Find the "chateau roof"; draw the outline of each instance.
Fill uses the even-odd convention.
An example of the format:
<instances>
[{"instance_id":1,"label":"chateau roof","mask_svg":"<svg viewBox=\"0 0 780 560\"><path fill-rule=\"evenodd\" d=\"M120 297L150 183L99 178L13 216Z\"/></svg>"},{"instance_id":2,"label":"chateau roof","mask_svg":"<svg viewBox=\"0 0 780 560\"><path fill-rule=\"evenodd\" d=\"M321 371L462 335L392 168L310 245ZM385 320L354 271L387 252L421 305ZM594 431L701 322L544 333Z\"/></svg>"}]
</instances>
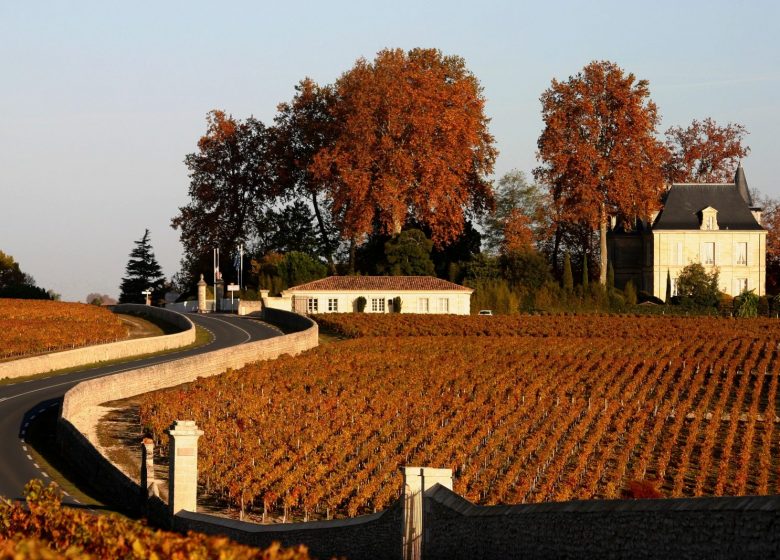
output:
<instances>
[{"instance_id":1,"label":"chateau roof","mask_svg":"<svg viewBox=\"0 0 780 560\"><path fill-rule=\"evenodd\" d=\"M764 229L756 220L750 209L758 209L753 204L746 181L744 171L740 165L737 170L734 183L716 184L673 184L667 194L664 207L653 225L653 230L699 230L701 226L699 213L705 208L712 207L718 211L718 226L720 230L760 230Z\"/></svg>"},{"instance_id":2,"label":"chateau roof","mask_svg":"<svg viewBox=\"0 0 780 560\"><path fill-rule=\"evenodd\" d=\"M429 276L332 276L289 288L284 292L307 291L455 291L472 293L472 289L441 279Z\"/></svg>"}]
</instances>

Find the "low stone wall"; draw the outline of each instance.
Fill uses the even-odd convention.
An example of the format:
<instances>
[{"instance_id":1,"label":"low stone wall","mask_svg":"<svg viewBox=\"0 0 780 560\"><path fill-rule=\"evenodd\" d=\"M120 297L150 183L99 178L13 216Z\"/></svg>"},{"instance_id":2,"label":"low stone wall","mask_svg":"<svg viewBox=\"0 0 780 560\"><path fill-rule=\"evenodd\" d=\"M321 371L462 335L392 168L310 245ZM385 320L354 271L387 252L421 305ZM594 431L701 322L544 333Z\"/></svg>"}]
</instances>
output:
<instances>
[{"instance_id":1,"label":"low stone wall","mask_svg":"<svg viewBox=\"0 0 780 560\"><path fill-rule=\"evenodd\" d=\"M174 518L174 529L181 532L194 531L209 534L226 536L238 542L259 547L267 547L274 542L280 542L283 546L306 545L312 556L320 558L345 557L354 560L368 559L375 560L399 560L402 556L401 530L402 526L402 509L400 501L381 513L340 520L291 523L281 525L260 525L189 512L182 512Z\"/></svg>"},{"instance_id":2,"label":"low stone wall","mask_svg":"<svg viewBox=\"0 0 780 560\"><path fill-rule=\"evenodd\" d=\"M126 398L152 391L171 387L203 377L219 374L229 369L237 369L249 363L261 360L272 359L284 354L294 355L318 345L318 327L314 322L304 317L297 316L288 318L278 318L306 329L294 333L181 359L174 359L158 364L82 382L70 389L64 396L57 431L58 445L64 457L81 472L86 473L88 479L93 480L103 496L113 503L119 505L136 514L149 514L140 486L123 473L95 448L85 435L90 427L79 413L104 402Z\"/></svg>"},{"instance_id":3,"label":"low stone wall","mask_svg":"<svg viewBox=\"0 0 780 560\"><path fill-rule=\"evenodd\" d=\"M423 559L557 558L767 558L780 556L780 496L732 497L649 500L606 500L485 507L476 506L440 485L426 493L425 502Z\"/></svg>"},{"instance_id":4,"label":"low stone wall","mask_svg":"<svg viewBox=\"0 0 780 560\"><path fill-rule=\"evenodd\" d=\"M181 329L178 333L154 337L127 340L52 353L0 363L0 378L14 378L34 375L69 368L184 347L195 342L196 334L194 324L185 316L166 309L136 304L121 304L113 307L114 312L145 316L169 323Z\"/></svg>"}]
</instances>

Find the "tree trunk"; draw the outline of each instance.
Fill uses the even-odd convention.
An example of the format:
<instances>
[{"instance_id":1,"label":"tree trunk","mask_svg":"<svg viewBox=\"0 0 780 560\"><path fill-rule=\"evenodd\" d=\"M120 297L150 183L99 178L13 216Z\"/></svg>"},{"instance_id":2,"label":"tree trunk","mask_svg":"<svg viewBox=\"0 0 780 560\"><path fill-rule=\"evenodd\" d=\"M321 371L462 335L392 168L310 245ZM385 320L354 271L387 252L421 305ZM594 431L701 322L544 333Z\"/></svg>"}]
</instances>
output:
<instances>
[{"instance_id":1,"label":"tree trunk","mask_svg":"<svg viewBox=\"0 0 780 560\"><path fill-rule=\"evenodd\" d=\"M354 237L350 239L349 256L349 274L354 276L356 265L356 242Z\"/></svg>"},{"instance_id":2,"label":"tree trunk","mask_svg":"<svg viewBox=\"0 0 780 560\"><path fill-rule=\"evenodd\" d=\"M328 273L331 275L335 274L335 266L332 253L330 249L330 240L327 234L327 229L324 222L317 198L316 192L311 192L311 198L314 211L320 232L320 234L322 241L322 245L325 252L325 257L328 263Z\"/></svg>"},{"instance_id":3,"label":"tree trunk","mask_svg":"<svg viewBox=\"0 0 780 560\"><path fill-rule=\"evenodd\" d=\"M559 277L559 267L558 263L560 247L561 235L561 230L560 225L556 225L554 240L553 254L552 256L554 276Z\"/></svg>"},{"instance_id":4,"label":"tree trunk","mask_svg":"<svg viewBox=\"0 0 780 560\"><path fill-rule=\"evenodd\" d=\"M600 211L600 272L599 281L602 286L606 286L607 282L607 268L608 264L607 247L607 218L605 205L602 203Z\"/></svg>"}]
</instances>

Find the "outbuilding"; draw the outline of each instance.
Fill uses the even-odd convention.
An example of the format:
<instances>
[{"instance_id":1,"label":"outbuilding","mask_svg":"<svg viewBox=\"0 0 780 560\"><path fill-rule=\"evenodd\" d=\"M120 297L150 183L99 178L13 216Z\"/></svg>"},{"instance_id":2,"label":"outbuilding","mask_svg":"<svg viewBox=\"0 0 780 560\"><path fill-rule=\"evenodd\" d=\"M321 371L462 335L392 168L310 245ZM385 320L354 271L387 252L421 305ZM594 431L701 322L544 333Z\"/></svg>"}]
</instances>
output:
<instances>
[{"instance_id":1,"label":"outbuilding","mask_svg":"<svg viewBox=\"0 0 780 560\"><path fill-rule=\"evenodd\" d=\"M392 313L451 314L468 315L470 311L470 298L474 290L439 278L428 276L331 276L290 288L282 292L282 300L290 300L290 308L296 312L308 314L350 312L358 311L358 299L365 298L365 313Z\"/></svg>"}]
</instances>

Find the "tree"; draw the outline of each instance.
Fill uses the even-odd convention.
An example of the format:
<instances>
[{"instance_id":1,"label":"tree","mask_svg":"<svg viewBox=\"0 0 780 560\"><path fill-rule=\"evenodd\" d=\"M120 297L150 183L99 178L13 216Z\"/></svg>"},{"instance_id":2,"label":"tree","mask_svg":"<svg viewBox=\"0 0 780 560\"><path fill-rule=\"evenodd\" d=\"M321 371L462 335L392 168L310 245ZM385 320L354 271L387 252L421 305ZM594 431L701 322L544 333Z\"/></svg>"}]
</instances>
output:
<instances>
[{"instance_id":1,"label":"tree","mask_svg":"<svg viewBox=\"0 0 780 560\"><path fill-rule=\"evenodd\" d=\"M211 248L219 248L227 260L240 242L247 240L252 234L252 214L270 206L276 198L277 188L273 180L274 160L270 151L272 132L259 121L251 117L242 122L218 109L207 114L207 132L198 142L198 151L187 155L184 160L190 175L189 204L179 208L179 214L171 222L172 228L181 230L180 238L185 250L185 256L181 264L190 272L184 283L190 285L202 270L203 263L211 259Z\"/></svg>"},{"instance_id":2,"label":"tree","mask_svg":"<svg viewBox=\"0 0 780 560\"><path fill-rule=\"evenodd\" d=\"M12 256L0 251L0 289L23 284L27 284L29 278L26 274L22 272L19 265Z\"/></svg>"},{"instance_id":3,"label":"tree","mask_svg":"<svg viewBox=\"0 0 780 560\"><path fill-rule=\"evenodd\" d=\"M677 279L677 294L680 299L681 304L688 307L701 308L713 308L717 306L720 300L719 294L718 283L719 274L716 268L712 273L708 273L700 263L691 263L682 269Z\"/></svg>"},{"instance_id":4,"label":"tree","mask_svg":"<svg viewBox=\"0 0 780 560\"><path fill-rule=\"evenodd\" d=\"M573 293L573 277L571 265L571 259L569 253L567 252L564 257L563 276L562 284L564 291L567 295Z\"/></svg>"},{"instance_id":5,"label":"tree","mask_svg":"<svg viewBox=\"0 0 780 560\"><path fill-rule=\"evenodd\" d=\"M117 303L117 300L106 294L95 293L91 293L86 296L85 301L86 303L98 305L113 305Z\"/></svg>"},{"instance_id":6,"label":"tree","mask_svg":"<svg viewBox=\"0 0 780 560\"><path fill-rule=\"evenodd\" d=\"M550 279L549 268L546 258L535 251L529 248L522 250L504 252L499 258L502 275L509 283L510 287L535 290L539 288Z\"/></svg>"},{"instance_id":7,"label":"tree","mask_svg":"<svg viewBox=\"0 0 780 560\"><path fill-rule=\"evenodd\" d=\"M302 200L297 200L281 208L268 208L257 219L257 242L255 249L259 255L271 252L279 252L283 253L295 251L316 255L320 254L320 238L315 230L311 211L308 205Z\"/></svg>"},{"instance_id":8,"label":"tree","mask_svg":"<svg viewBox=\"0 0 780 560\"><path fill-rule=\"evenodd\" d=\"M6 298L27 299L42 299L59 300L59 295L50 290L46 290L37 286L33 277L25 273L21 270L19 265L12 256L0 250L0 297Z\"/></svg>"},{"instance_id":9,"label":"tree","mask_svg":"<svg viewBox=\"0 0 780 560\"><path fill-rule=\"evenodd\" d=\"M327 268L324 264L305 253L293 251L285 254L278 266L279 273L283 281L287 287L295 286L325 277L327 274Z\"/></svg>"},{"instance_id":10,"label":"tree","mask_svg":"<svg viewBox=\"0 0 780 560\"><path fill-rule=\"evenodd\" d=\"M149 230L147 229L140 240L134 242L135 246L130 254L130 258L126 267L126 275L122 280L120 287L119 303L145 303L145 296L141 293L149 288L152 292L153 301L160 297L165 285L165 278L159 265L154 255L150 240Z\"/></svg>"},{"instance_id":11,"label":"tree","mask_svg":"<svg viewBox=\"0 0 780 560\"><path fill-rule=\"evenodd\" d=\"M524 172L517 170L512 170L500 178L494 191L495 201L495 211L485 217L482 223L485 233L484 238L487 251L495 254L500 251L503 244L507 242L512 245L512 241L507 241L507 233L511 238L513 226L512 222L522 218L526 223L527 227L531 234L531 242L535 241L546 227L548 219L546 212L545 195L541 188L535 183L529 183Z\"/></svg>"},{"instance_id":12,"label":"tree","mask_svg":"<svg viewBox=\"0 0 780 560\"><path fill-rule=\"evenodd\" d=\"M666 131L666 145L669 152L669 157L665 167L666 180L670 183L724 183L732 181L739 161L750 153L750 148L741 144L748 133L744 125L732 123L720 127L712 118L707 118L703 121L693 120L689 128L671 127Z\"/></svg>"},{"instance_id":13,"label":"tree","mask_svg":"<svg viewBox=\"0 0 780 560\"><path fill-rule=\"evenodd\" d=\"M386 262L385 273L391 275L414 275L433 276L435 272L434 265L430 257L433 244L422 231L415 229L403 231L389 240L385 245L385 256Z\"/></svg>"},{"instance_id":14,"label":"tree","mask_svg":"<svg viewBox=\"0 0 780 560\"><path fill-rule=\"evenodd\" d=\"M311 168L317 180L327 183L333 213L343 238L357 241L374 230L375 223L385 233L398 235L409 218L430 227L434 244L441 247L462 232L466 212L480 214L492 207L492 190L486 177L492 170L496 155L484 110L485 101L479 83L459 56L445 56L436 49L415 49L408 52L396 49L380 51L373 62L361 59L335 83L336 101L331 112L339 126L335 141L317 153Z\"/></svg>"},{"instance_id":15,"label":"tree","mask_svg":"<svg viewBox=\"0 0 780 560\"><path fill-rule=\"evenodd\" d=\"M591 229L598 229L600 234L600 283L606 285L607 265L606 232L609 215L623 218L648 217L657 204L663 189L662 167L667 155L664 146L654 137L659 119L656 106L649 98L649 89L647 80L637 80L633 74L625 74L621 68L609 61L594 61L563 83L553 79L551 87L541 95L542 113L545 127L538 141L538 157L542 163L534 172L536 179L549 186L558 220L582 223Z\"/></svg>"},{"instance_id":16,"label":"tree","mask_svg":"<svg viewBox=\"0 0 780 560\"><path fill-rule=\"evenodd\" d=\"M766 289L767 293L775 294L780 293L780 199L764 196L757 192L753 199L763 208L761 224L767 231L766 242Z\"/></svg>"},{"instance_id":17,"label":"tree","mask_svg":"<svg viewBox=\"0 0 780 560\"><path fill-rule=\"evenodd\" d=\"M338 129L334 115L335 93L333 86L321 86L307 77L295 87L296 94L290 103L283 103L278 106L278 114L275 120L276 129L275 133L276 179L280 192L301 195L311 204L316 220L321 253L329 264L332 274L334 264L333 255L338 245L338 234L331 221L329 202L325 199L327 183L311 171L314 158L321 150L333 145Z\"/></svg>"}]
</instances>

